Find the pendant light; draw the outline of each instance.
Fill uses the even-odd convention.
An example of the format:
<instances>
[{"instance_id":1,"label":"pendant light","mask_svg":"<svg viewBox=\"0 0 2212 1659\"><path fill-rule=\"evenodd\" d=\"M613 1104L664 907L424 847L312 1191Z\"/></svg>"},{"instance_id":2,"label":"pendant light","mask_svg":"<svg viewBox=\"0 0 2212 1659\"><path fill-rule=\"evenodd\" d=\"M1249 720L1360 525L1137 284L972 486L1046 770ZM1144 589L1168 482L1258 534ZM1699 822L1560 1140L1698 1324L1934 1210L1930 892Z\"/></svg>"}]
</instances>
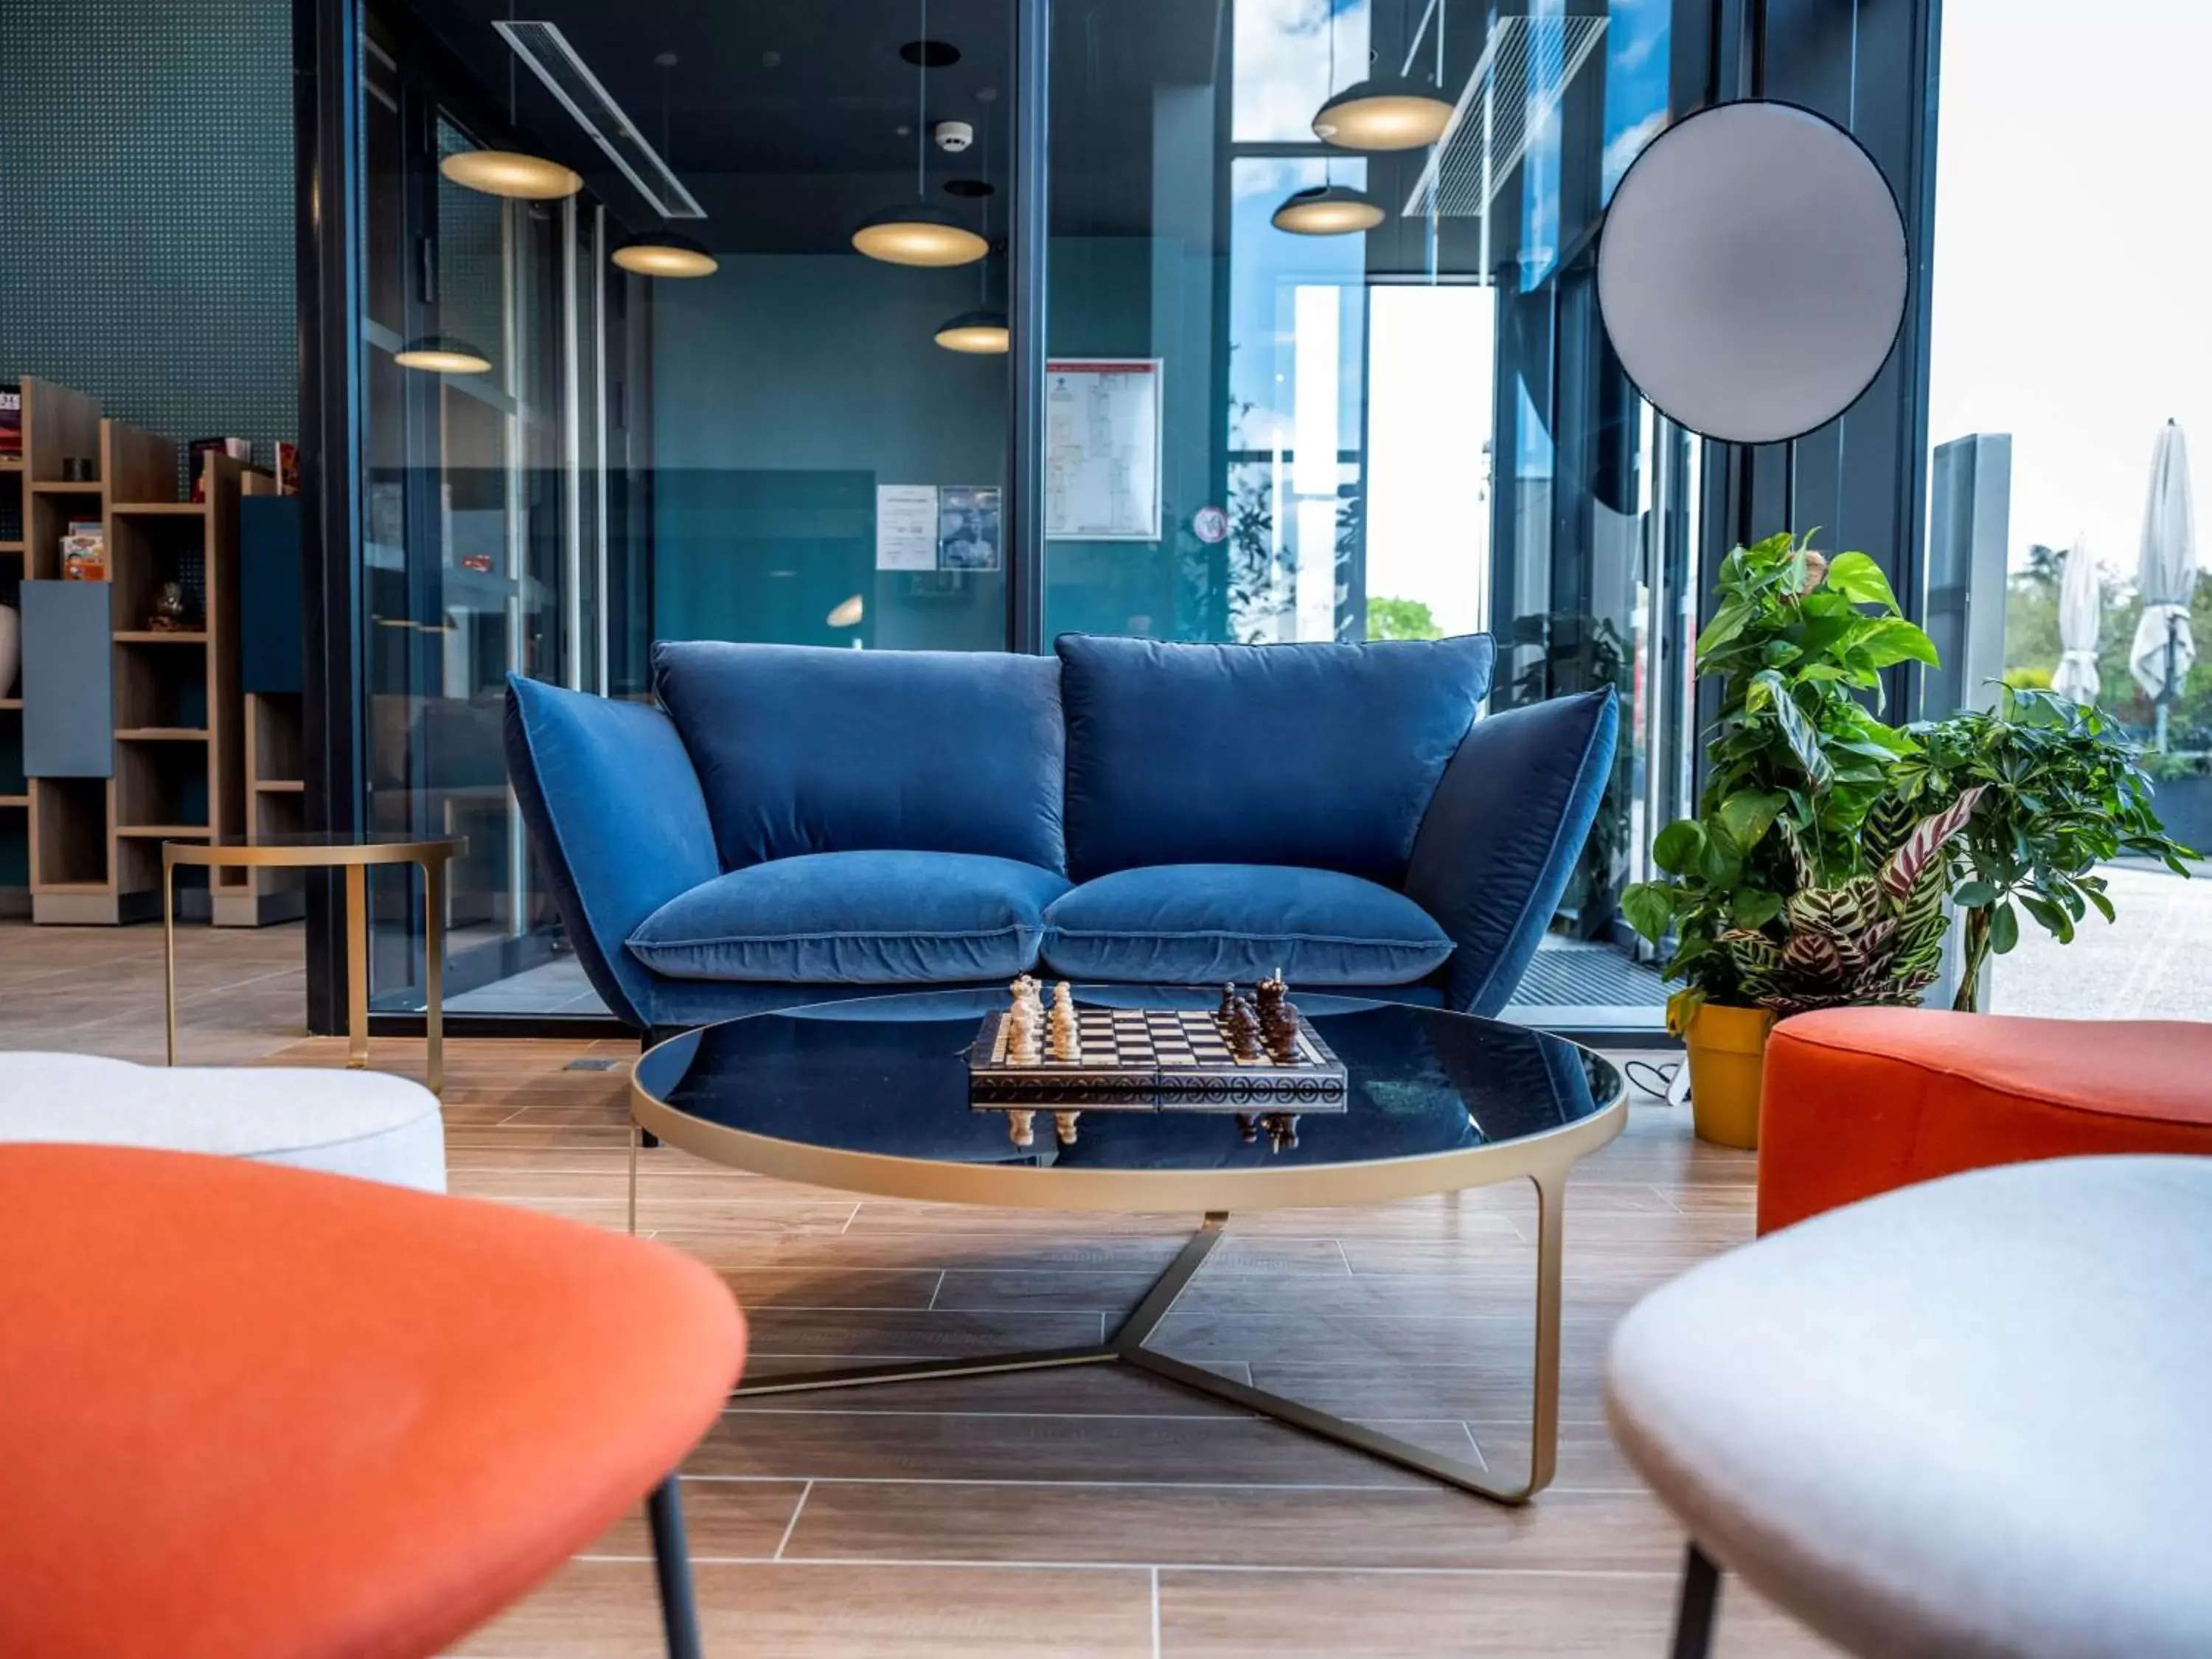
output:
<instances>
[{"instance_id":1,"label":"pendant light","mask_svg":"<svg viewBox=\"0 0 2212 1659\"><path fill-rule=\"evenodd\" d=\"M556 200L576 194L584 183L577 172L551 160L515 151L479 149L447 156L440 162L440 172L447 179L466 188L497 197L526 200ZM515 67L510 56L510 125L515 125ZM513 6L509 3L509 21L513 21Z\"/></svg>"},{"instance_id":2,"label":"pendant light","mask_svg":"<svg viewBox=\"0 0 2212 1659\"><path fill-rule=\"evenodd\" d=\"M917 54L919 88L915 125L917 189L915 203L887 209L870 216L852 235L853 246L863 255L887 263L917 267L950 267L969 264L983 258L989 249L985 240L922 199L926 192L927 37L927 3L921 0L921 37L926 49Z\"/></svg>"},{"instance_id":3,"label":"pendant light","mask_svg":"<svg viewBox=\"0 0 2212 1659\"><path fill-rule=\"evenodd\" d=\"M1387 152L1416 149L1432 144L1443 136L1453 117L1455 106L1441 91L1444 0L1437 0L1435 15L1437 36L1437 83L1425 82L1411 77L1411 53L1400 74L1370 76L1329 96L1312 119L1312 131L1323 141L1340 148L1370 152Z\"/></svg>"},{"instance_id":4,"label":"pendant light","mask_svg":"<svg viewBox=\"0 0 2212 1659\"><path fill-rule=\"evenodd\" d=\"M1004 355L1009 349L1010 337L1007 317L1002 311L979 309L958 315L940 325L933 337L936 344L949 350L970 355Z\"/></svg>"},{"instance_id":5,"label":"pendant light","mask_svg":"<svg viewBox=\"0 0 2212 1659\"><path fill-rule=\"evenodd\" d=\"M580 175L567 167L547 159L513 151L482 149L445 156L440 165L441 174L454 183L486 194L523 200L556 200L576 193L583 186Z\"/></svg>"},{"instance_id":6,"label":"pendant light","mask_svg":"<svg viewBox=\"0 0 2212 1659\"><path fill-rule=\"evenodd\" d=\"M1349 186L1331 184L1297 190L1274 210L1271 221L1279 229L1307 236L1352 234L1373 228L1386 218L1385 210L1365 192Z\"/></svg>"},{"instance_id":7,"label":"pendant light","mask_svg":"<svg viewBox=\"0 0 2212 1659\"><path fill-rule=\"evenodd\" d=\"M629 237L610 256L618 268L647 277L675 279L697 278L711 275L719 269L719 263L703 246L693 239L670 231L664 226L660 230ZM672 149L670 139L670 75L679 58L674 52L664 51L654 58L662 73L663 138L660 155L672 173Z\"/></svg>"},{"instance_id":8,"label":"pendant light","mask_svg":"<svg viewBox=\"0 0 2212 1659\"><path fill-rule=\"evenodd\" d=\"M1011 344L1006 313L988 305L988 261L979 263L979 298L985 301L981 307L948 319L933 334L934 343L944 349L965 355L1004 355ZM988 112L984 120L982 169L987 186L981 196L983 238L988 247L989 235L988 183L991 155L991 128Z\"/></svg>"},{"instance_id":9,"label":"pendant light","mask_svg":"<svg viewBox=\"0 0 2212 1659\"><path fill-rule=\"evenodd\" d=\"M1320 236L1363 233L1383 222L1385 210L1363 190L1335 184L1330 175L1332 162L1324 158L1324 183L1297 191L1279 205L1271 216L1271 222L1278 229L1297 234ZM1334 87L1335 72L1334 17L1332 11L1328 28L1328 82Z\"/></svg>"},{"instance_id":10,"label":"pendant light","mask_svg":"<svg viewBox=\"0 0 2212 1659\"><path fill-rule=\"evenodd\" d=\"M393 359L395 363L405 368L456 375L487 373L493 365L477 346L461 338L447 336L425 336L409 340Z\"/></svg>"}]
</instances>

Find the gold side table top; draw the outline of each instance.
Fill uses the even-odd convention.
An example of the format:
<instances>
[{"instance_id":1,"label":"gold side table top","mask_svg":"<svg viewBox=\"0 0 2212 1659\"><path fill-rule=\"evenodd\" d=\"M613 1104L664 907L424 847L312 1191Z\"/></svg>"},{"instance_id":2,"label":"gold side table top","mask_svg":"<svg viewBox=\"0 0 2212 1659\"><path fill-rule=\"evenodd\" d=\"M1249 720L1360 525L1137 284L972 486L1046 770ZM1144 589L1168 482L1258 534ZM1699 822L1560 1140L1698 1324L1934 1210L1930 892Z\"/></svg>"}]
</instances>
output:
<instances>
[{"instance_id":1,"label":"gold side table top","mask_svg":"<svg viewBox=\"0 0 2212 1659\"><path fill-rule=\"evenodd\" d=\"M442 1091L442 984L447 866L467 849L466 837L319 833L163 842L162 889L167 1054L173 1066L177 1061L177 1007L175 981L174 871L179 865L216 868L341 868L345 872L349 1068L365 1068L368 1056L367 870L373 866L416 865L423 872L425 908L424 971L428 1085L434 1095Z\"/></svg>"}]
</instances>

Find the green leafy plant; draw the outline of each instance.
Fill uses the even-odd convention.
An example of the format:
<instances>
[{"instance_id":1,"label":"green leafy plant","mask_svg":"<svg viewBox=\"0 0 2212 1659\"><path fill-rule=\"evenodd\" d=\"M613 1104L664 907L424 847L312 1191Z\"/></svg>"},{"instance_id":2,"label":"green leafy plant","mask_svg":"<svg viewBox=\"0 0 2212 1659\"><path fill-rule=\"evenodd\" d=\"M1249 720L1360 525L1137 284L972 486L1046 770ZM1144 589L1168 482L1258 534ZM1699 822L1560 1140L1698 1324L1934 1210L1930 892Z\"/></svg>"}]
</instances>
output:
<instances>
[{"instance_id":1,"label":"green leafy plant","mask_svg":"<svg viewBox=\"0 0 2212 1659\"><path fill-rule=\"evenodd\" d=\"M1907 728L1914 749L1896 768L1896 791L1906 811L1969 798L1977 804L1947 855L1953 878L1951 896L1961 916L1964 966L1955 1007L1972 1009L1988 958L2011 951L2018 942L2023 915L2065 943L2093 908L2109 922L2116 914L2097 866L2126 853L2154 859L2185 878L2191 851L2167 836L2154 808L2152 785L2137 750L2104 712L2043 690L2002 686L1993 711L1968 711Z\"/></svg>"},{"instance_id":2,"label":"green leafy plant","mask_svg":"<svg viewBox=\"0 0 2212 1659\"><path fill-rule=\"evenodd\" d=\"M1696 644L1698 673L1722 680L1720 707L1707 751L1711 769L1696 816L1668 824L1655 839L1652 859L1668 878L1630 886L1620 904L1628 922L1655 945L1674 940L1665 972L1686 985L1669 1003L1670 1023L1679 1030L1703 1000L1750 1006L1760 994L1782 995L1765 945L1786 951L1792 936L1786 903L1799 892L1866 895L1850 883L1876 873L1861 831L1911 741L1884 724L1865 698L1880 702L1882 671L1903 661L1936 662L1928 635L1904 618L1881 568L1862 552L1825 557L1786 532L1731 551L1717 572L1718 607ZM1830 941L1858 921L1848 900L1828 901ZM1802 952L1790 982L1802 990L1813 963ZM1802 925L1814 926L1814 907L1800 906ZM1883 952L1902 917L1888 916Z\"/></svg>"},{"instance_id":3,"label":"green leafy plant","mask_svg":"<svg viewBox=\"0 0 2212 1659\"><path fill-rule=\"evenodd\" d=\"M1443 629L1435 621L1430 606L1423 601L1377 595L1369 597L1366 607L1367 638L1370 640L1435 640L1443 637Z\"/></svg>"},{"instance_id":4,"label":"green leafy plant","mask_svg":"<svg viewBox=\"0 0 2212 1659\"><path fill-rule=\"evenodd\" d=\"M1884 795L1869 811L1862 830L1862 843L1878 869L1831 887L1806 887L1784 901L1781 940L1766 931L1733 929L1721 936L1738 966L1742 989L1754 1005L1786 1015L1832 1006L1911 1006L1940 973L1949 921L1943 906L1948 883L1947 849L1966 826L1982 791L1972 787L1941 811L1917 820L1899 795Z\"/></svg>"}]
</instances>

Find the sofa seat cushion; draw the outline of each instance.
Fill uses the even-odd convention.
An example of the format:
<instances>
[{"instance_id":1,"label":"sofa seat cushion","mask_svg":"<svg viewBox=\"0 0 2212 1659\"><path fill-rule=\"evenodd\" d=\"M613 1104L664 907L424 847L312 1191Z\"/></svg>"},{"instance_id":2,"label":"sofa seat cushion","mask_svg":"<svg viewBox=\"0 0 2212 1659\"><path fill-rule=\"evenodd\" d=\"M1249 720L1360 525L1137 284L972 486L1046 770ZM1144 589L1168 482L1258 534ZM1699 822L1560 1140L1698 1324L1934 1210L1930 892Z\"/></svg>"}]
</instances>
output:
<instances>
[{"instance_id":1,"label":"sofa seat cushion","mask_svg":"<svg viewBox=\"0 0 2212 1659\"><path fill-rule=\"evenodd\" d=\"M1293 986L1407 984L1423 979L1444 962L1455 946L1442 927L1411 899L1375 883L1337 872L1303 867L1221 864L1139 866L1101 877L1068 891L1045 912L1044 963L1055 974L1099 981L1198 984L1257 980L1279 968Z\"/></svg>"},{"instance_id":2,"label":"sofa seat cushion","mask_svg":"<svg viewBox=\"0 0 2212 1659\"><path fill-rule=\"evenodd\" d=\"M977 854L900 851L860 851L805 854L752 865L700 884L660 907L629 936L627 948L654 972L673 978L808 983L933 983L1012 976L1036 964L1045 908L1068 889L1066 878L1050 871L1011 860Z\"/></svg>"}]
</instances>

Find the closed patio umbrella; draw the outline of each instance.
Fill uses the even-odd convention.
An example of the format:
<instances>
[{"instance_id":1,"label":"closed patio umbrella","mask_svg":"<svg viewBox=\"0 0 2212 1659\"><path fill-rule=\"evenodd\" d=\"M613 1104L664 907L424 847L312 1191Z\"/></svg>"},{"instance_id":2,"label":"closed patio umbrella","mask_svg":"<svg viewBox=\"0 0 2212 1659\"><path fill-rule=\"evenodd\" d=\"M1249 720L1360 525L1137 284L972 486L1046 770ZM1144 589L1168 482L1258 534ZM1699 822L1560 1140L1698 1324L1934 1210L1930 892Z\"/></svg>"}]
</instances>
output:
<instances>
[{"instance_id":1,"label":"closed patio umbrella","mask_svg":"<svg viewBox=\"0 0 2212 1659\"><path fill-rule=\"evenodd\" d=\"M2130 667L2138 684L2157 702L2157 738L2160 750L2166 747L2168 712L2196 656L2188 614L2197 573L2193 514L2185 441L2179 425L2170 419L2157 440L2145 513L2137 579L2144 611L2130 649Z\"/></svg>"},{"instance_id":2,"label":"closed patio umbrella","mask_svg":"<svg viewBox=\"0 0 2212 1659\"><path fill-rule=\"evenodd\" d=\"M2095 702L2100 689L2097 654L2101 622L2101 590L2097 571L2083 539L2078 535L2065 558L2058 602L2058 628L2062 655L2051 687L2059 695L2084 704Z\"/></svg>"}]
</instances>

